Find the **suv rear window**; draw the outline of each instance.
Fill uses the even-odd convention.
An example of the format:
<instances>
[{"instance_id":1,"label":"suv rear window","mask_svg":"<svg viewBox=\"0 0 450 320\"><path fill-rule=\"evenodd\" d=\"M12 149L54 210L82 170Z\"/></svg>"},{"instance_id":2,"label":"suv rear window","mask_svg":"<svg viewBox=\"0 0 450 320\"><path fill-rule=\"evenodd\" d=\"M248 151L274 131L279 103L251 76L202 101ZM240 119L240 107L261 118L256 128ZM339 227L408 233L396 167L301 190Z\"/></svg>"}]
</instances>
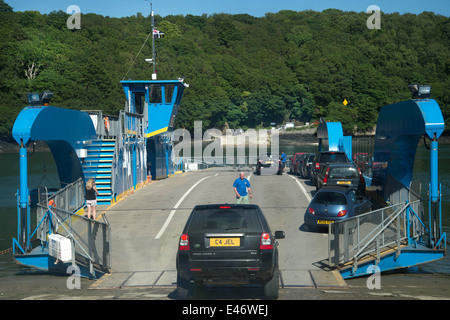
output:
<instances>
[{"instance_id":1,"label":"suv rear window","mask_svg":"<svg viewBox=\"0 0 450 320\"><path fill-rule=\"evenodd\" d=\"M320 162L324 163L339 162L348 162L346 155L343 153L323 153L320 158Z\"/></svg>"},{"instance_id":2,"label":"suv rear window","mask_svg":"<svg viewBox=\"0 0 450 320\"><path fill-rule=\"evenodd\" d=\"M253 208L249 209L237 208L227 208L221 209L209 208L207 209L194 210L193 214L193 218L189 228L189 232L198 232L202 233L213 232L236 231L261 231L261 226L259 222L257 209Z\"/></svg>"},{"instance_id":3,"label":"suv rear window","mask_svg":"<svg viewBox=\"0 0 450 320\"><path fill-rule=\"evenodd\" d=\"M341 193L337 192L319 192L314 199L314 202L320 204L325 204L330 205L328 204L337 205L347 205L347 201L345 195Z\"/></svg>"},{"instance_id":4,"label":"suv rear window","mask_svg":"<svg viewBox=\"0 0 450 320\"><path fill-rule=\"evenodd\" d=\"M333 168L330 168L329 174L329 178L332 179L352 179L359 178L359 173L357 169L353 167L337 167Z\"/></svg>"}]
</instances>

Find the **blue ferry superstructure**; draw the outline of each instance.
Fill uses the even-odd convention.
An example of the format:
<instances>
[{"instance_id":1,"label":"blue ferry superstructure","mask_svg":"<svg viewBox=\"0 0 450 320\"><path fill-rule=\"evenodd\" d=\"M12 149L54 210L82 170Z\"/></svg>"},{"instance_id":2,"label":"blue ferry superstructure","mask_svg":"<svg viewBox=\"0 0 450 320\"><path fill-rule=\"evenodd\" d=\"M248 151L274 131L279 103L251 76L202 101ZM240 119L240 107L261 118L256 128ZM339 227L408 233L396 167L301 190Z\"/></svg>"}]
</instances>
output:
<instances>
[{"instance_id":1,"label":"blue ferry superstructure","mask_svg":"<svg viewBox=\"0 0 450 320\"><path fill-rule=\"evenodd\" d=\"M34 141L44 141L49 147L54 158L62 188L75 182L80 179L85 183L90 177L95 179L99 193L98 204L112 204L127 191L135 189L150 179L159 179L167 177L175 172L176 168L172 161L172 149L171 133L183 93L187 85L181 80L163 80L121 81L126 98L126 108L116 117L105 115L100 111L78 111L48 106L28 106L21 111L15 122L13 129L13 137L20 146L20 188L18 192L18 231L14 246L21 246L19 252L26 253L31 249L29 188L27 178L27 147ZM21 259L20 253L15 259Z\"/></svg>"},{"instance_id":2,"label":"blue ferry superstructure","mask_svg":"<svg viewBox=\"0 0 450 320\"><path fill-rule=\"evenodd\" d=\"M152 80L125 80L121 81L125 96L125 108L116 116L107 115L100 111L79 111L49 106L52 92L28 95L29 105L20 112L13 127L13 137L20 146L20 187L17 193L17 210L18 216L17 237L13 239L13 248L15 259L19 264L46 270L53 269L60 261L49 254L49 236L56 232L64 233L72 242L73 249L87 260L88 269L81 272L90 276L96 276L92 266L100 263L108 269L110 263L105 262L109 257L109 225L82 217L78 220L76 214L84 211L84 186L90 177L95 179L99 194L97 200L99 205L107 205L118 201L124 194L137 188L150 180L166 178L180 168L179 164L172 163L172 144L171 135L184 90L188 86L181 78L174 80L158 80L156 74L154 13L152 11L153 59L145 59L153 64ZM32 142L40 140L47 144L53 156L60 180L61 193L50 197L48 192L44 192L44 201L41 194L37 206L37 228L31 232L30 209L30 191L28 187L28 169L27 148ZM33 246L31 242L36 236L41 245ZM102 238L103 243L95 244L96 238ZM74 253L70 263L75 264L76 257ZM71 224L77 219L78 227ZM158 31L157 38L162 36ZM95 227L91 228L93 222Z\"/></svg>"},{"instance_id":3,"label":"blue ferry superstructure","mask_svg":"<svg viewBox=\"0 0 450 320\"><path fill-rule=\"evenodd\" d=\"M447 238L442 225L442 192L438 170L438 140L445 128L444 118L437 102L430 98L431 86L409 85L413 93L413 99L385 106L381 110L378 117L369 172L364 172L367 189L374 201L379 202L384 208L370 212L363 217L356 217L331 225L329 235L329 265L338 268L344 279L367 275L368 268L377 267L380 272L409 267L438 260L446 256ZM345 151L349 159L353 159L352 136L344 136L341 123L321 121L318 129L319 149ZM412 182L415 155L419 141L427 138L430 142L430 171L427 195L425 197L412 188ZM363 223L364 218L367 223L362 227Z\"/></svg>"}]
</instances>

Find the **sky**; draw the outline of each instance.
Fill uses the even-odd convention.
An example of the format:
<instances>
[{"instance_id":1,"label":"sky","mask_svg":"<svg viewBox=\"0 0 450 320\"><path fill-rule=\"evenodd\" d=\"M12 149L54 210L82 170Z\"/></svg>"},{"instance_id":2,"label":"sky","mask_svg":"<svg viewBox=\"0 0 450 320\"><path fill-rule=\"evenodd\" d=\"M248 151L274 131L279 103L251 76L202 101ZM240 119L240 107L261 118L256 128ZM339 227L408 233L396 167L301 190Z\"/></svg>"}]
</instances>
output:
<instances>
[{"instance_id":1,"label":"sky","mask_svg":"<svg viewBox=\"0 0 450 320\"><path fill-rule=\"evenodd\" d=\"M150 1L153 3L153 11L163 17L170 15L184 15L189 14L196 15L220 13L238 14L245 13L259 18L270 12L275 13L281 10L289 10L300 11L307 10L322 11L329 8L339 9L345 11L366 12L369 5L377 5L385 13L393 13L393 12L418 14L424 11L431 11L449 17L450 13L450 0L444 0L329 0L37 0L3 0L17 11L23 11L34 10L43 13L48 13L52 11L66 11L70 5L77 5L80 9L82 14L95 13L104 16L117 17L132 16L139 12L148 17L150 10Z\"/></svg>"}]
</instances>

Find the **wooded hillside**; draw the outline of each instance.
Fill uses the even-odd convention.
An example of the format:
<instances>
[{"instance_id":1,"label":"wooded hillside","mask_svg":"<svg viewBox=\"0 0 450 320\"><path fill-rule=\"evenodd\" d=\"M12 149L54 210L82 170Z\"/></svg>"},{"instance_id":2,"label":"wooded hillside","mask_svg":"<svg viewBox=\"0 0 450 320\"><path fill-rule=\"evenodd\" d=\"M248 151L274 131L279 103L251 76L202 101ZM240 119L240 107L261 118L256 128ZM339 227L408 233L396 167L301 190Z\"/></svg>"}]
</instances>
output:
<instances>
[{"instance_id":1,"label":"wooded hillside","mask_svg":"<svg viewBox=\"0 0 450 320\"><path fill-rule=\"evenodd\" d=\"M381 14L381 30L367 28L366 22L370 15L366 13L347 12L331 9L322 12L308 11L282 11L259 18L244 14L234 15L222 14L195 16L156 16L157 27L166 37L157 40L158 79L175 79L182 76L190 86L185 92L176 125L191 129L195 120L202 120L205 128L219 127L227 122L231 128L241 128L269 126L272 121L280 124L287 120L309 121L324 117L330 120L342 122L346 132L370 130L376 123L378 112L382 106L410 98L408 83L432 84L432 96L440 105L450 129L450 19L430 12L419 14ZM55 94L51 105L76 109L101 109L110 114L114 114L123 109L125 98L120 82L125 77L136 79L151 79L152 67L143 60L151 57L151 39L144 47L134 66L126 73L151 30L151 19L139 13L135 16L118 19L92 14L82 14L80 30L68 30L66 23L69 15L62 11L43 14L35 11L15 12L6 2L0 1L0 137L10 137L13 123L20 110L26 105L26 93L50 90ZM348 100L348 106L343 105L344 98Z\"/></svg>"}]
</instances>

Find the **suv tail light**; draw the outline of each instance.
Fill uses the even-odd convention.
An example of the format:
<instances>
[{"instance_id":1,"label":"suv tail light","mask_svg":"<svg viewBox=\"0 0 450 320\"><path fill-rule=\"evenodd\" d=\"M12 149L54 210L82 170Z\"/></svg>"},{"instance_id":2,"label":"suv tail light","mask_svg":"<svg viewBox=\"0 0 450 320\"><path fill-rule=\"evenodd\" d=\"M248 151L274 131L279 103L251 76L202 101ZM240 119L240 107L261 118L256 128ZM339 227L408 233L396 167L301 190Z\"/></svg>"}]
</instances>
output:
<instances>
[{"instance_id":1,"label":"suv tail light","mask_svg":"<svg viewBox=\"0 0 450 320\"><path fill-rule=\"evenodd\" d=\"M358 169L360 176L360 182L362 183L366 182L365 181L364 177L360 169L358 167Z\"/></svg>"},{"instance_id":2,"label":"suv tail light","mask_svg":"<svg viewBox=\"0 0 450 320\"><path fill-rule=\"evenodd\" d=\"M273 246L271 237L269 233L262 233L261 237L260 248L262 250L269 249L273 249Z\"/></svg>"},{"instance_id":3,"label":"suv tail light","mask_svg":"<svg viewBox=\"0 0 450 320\"><path fill-rule=\"evenodd\" d=\"M328 176L329 172L330 169L328 168L325 174L325 176L323 180L324 185L326 183L327 183Z\"/></svg>"},{"instance_id":4,"label":"suv tail light","mask_svg":"<svg viewBox=\"0 0 450 320\"><path fill-rule=\"evenodd\" d=\"M320 169L320 164L317 162L315 165L315 169L318 170Z\"/></svg>"},{"instance_id":5,"label":"suv tail light","mask_svg":"<svg viewBox=\"0 0 450 320\"><path fill-rule=\"evenodd\" d=\"M182 234L180 238L179 249L180 250L190 250L190 247L189 238L187 234Z\"/></svg>"},{"instance_id":6,"label":"suv tail light","mask_svg":"<svg viewBox=\"0 0 450 320\"><path fill-rule=\"evenodd\" d=\"M314 215L315 214L315 210L313 208L309 208L308 211L310 214Z\"/></svg>"}]
</instances>

